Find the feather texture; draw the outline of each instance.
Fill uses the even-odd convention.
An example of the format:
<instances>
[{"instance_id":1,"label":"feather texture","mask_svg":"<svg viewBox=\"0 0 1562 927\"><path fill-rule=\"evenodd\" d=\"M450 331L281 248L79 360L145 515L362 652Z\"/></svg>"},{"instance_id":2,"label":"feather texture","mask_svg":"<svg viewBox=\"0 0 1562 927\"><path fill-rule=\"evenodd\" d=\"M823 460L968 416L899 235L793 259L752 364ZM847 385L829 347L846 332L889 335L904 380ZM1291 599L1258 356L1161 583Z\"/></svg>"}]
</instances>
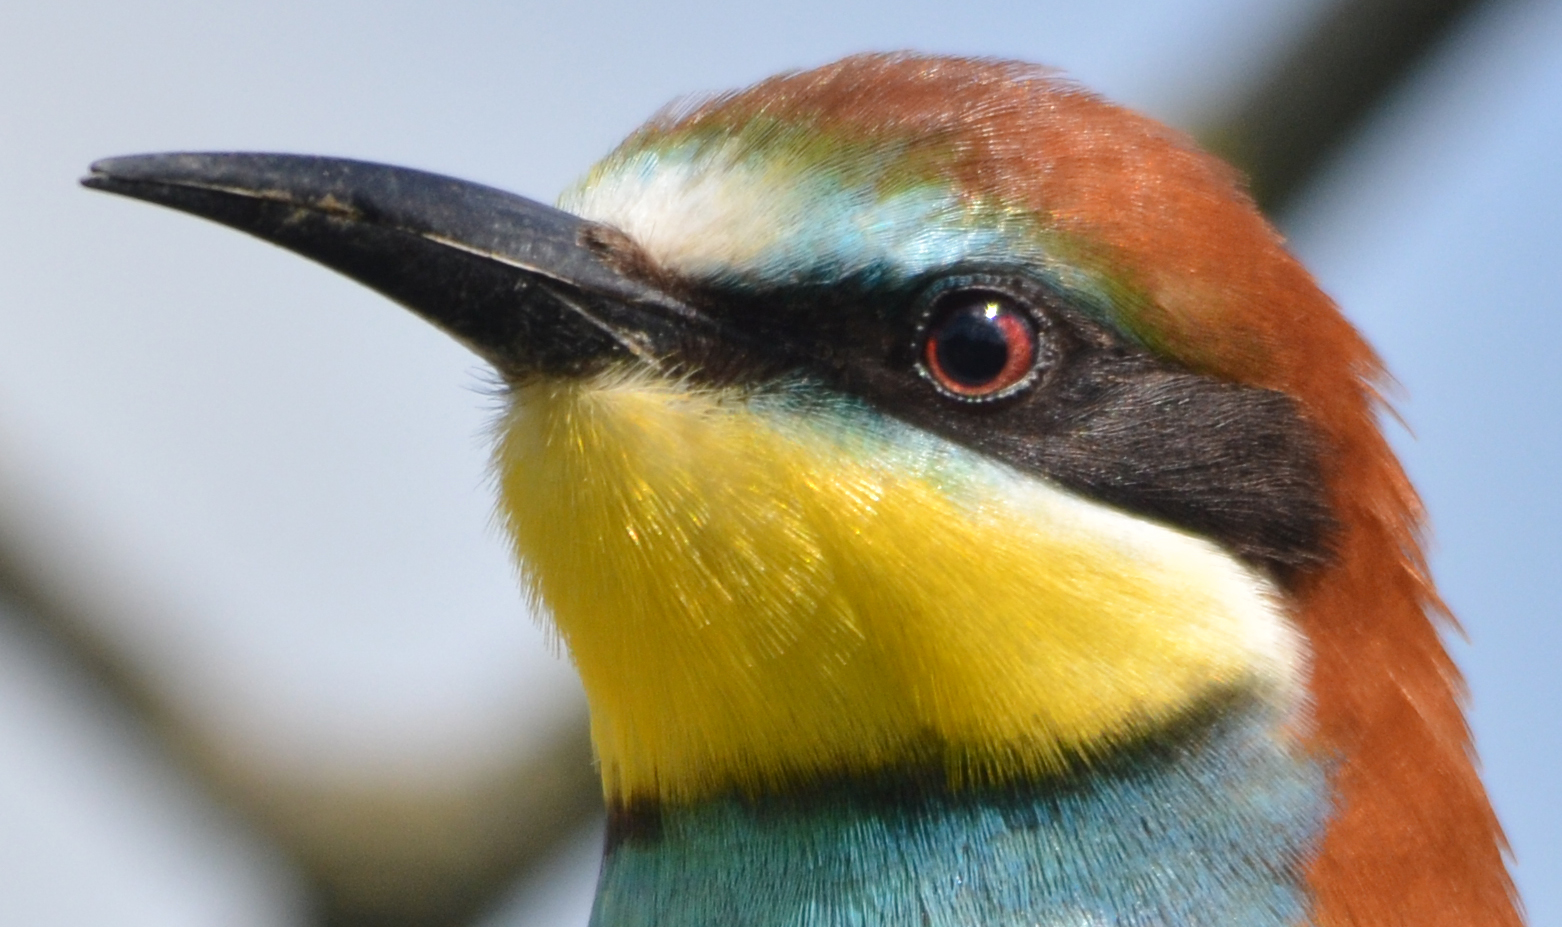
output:
<instances>
[{"instance_id":1,"label":"feather texture","mask_svg":"<svg viewBox=\"0 0 1562 927\"><path fill-rule=\"evenodd\" d=\"M663 278L742 289L857 278L890 282L951 263L1002 259L1034 270L1082 311L1153 354L1197 375L1285 394L1317 433L1321 492L1337 525L1329 561L1304 568L1286 582L1288 611L1308 642L1310 721L1294 730L1331 771L1332 815L1308 870L1313 920L1326 927L1412 925L1419 927L1516 927L1521 923L1503 858L1503 840L1474 768L1459 676L1439 641L1437 622L1447 619L1419 552L1423 517L1419 501L1379 430L1381 363L1254 208L1232 171L1178 134L1038 69L1016 63L892 55L857 57L666 113L631 138L564 199L565 205L621 228ZM815 486L785 486L802 506Z\"/></svg>"}]
</instances>

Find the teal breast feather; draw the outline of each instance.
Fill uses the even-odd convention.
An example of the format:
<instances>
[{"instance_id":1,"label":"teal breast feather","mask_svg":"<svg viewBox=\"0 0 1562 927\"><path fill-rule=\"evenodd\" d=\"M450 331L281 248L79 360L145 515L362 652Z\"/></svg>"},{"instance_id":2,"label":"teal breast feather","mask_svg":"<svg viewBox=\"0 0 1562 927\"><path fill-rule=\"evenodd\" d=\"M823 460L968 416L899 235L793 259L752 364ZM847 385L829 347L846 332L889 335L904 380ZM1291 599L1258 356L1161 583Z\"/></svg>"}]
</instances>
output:
<instances>
[{"instance_id":1,"label":"teal breast feather","mask_svg":"<svg viewBox=\"0 0 1562 927\"><path fill-rule=\"evenodd\" d=\"M626 809L615 819L591 927L947 927L951 925L1185 927L1204 924L1291 927L1309 922L1303 869L1328 812L1323 766L1283 745L1273 709L1252 705L1226 715L1207 714L1163 739L1137 746L1072 779L963 794L918 787L914 779L831 784L802 795L720 799L691 807Z\"/></svg>"}]
</instances>

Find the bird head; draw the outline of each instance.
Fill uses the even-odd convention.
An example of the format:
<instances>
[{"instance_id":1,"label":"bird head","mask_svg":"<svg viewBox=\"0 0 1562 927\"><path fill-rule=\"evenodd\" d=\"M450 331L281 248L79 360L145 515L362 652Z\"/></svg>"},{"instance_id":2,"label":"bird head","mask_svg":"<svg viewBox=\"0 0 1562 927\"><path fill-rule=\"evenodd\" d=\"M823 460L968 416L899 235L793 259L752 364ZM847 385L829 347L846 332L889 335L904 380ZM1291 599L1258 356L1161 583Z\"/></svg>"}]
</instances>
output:
<instances>
[{"instance_id":1,"label":"bird head","mask_svg":"<svg viewBox=\"0 0 1562 927\"><path fill-rule=\"evenodd\" d=\"M1295 748L1331 769L1331 817L1310 869L1320 923L1511 923L1499 834L1470 763L1455 674L1428 616L1439 609L1418 550L1419 504L1377 428L1378 360L1254 208L1235 174L1178 134L1030 65L903 56L862 56L664 111L598 164L551 209L498 191L402 169L289 155L165 155L100 161L87 183L221 220L329 264L406 304L489 359L507 386L495 457L502 512L529 592L555 624L585 682L606 797L616 806L776 793L819 782L913 772L927 787L957 790L1052 781L1242 703L1269 715Z\"/></svg>"},{"instance_id":2,"label":"bird head","mask_svg":"<svg viewBox=\"0 0 1562 927\"><path fill-rule=\"evenodd\" d=\"M1114 237L1109 219L1177 241L1224 218L1257 222L1230 194L1231 177L1157 127L1032 70L896 60L796 76L664 115L629 139L561 198L562 207L611 231L594 236L606 260L672 295L700 319L700 334L635 346L636 359L518 383L497 456L505 511L529 586L554 617L586 682L609 797L687 800L724 789L782 789L789 781L933 762L951 779L1041 775L1156 731L1221 699L1251 694L1294 708L1307 656L1284 608L1279 578L1324 558L1331 528L1319 476L1319 435L1294 399L1207 370L1225 352L1264 367L1256 333L1212 321L1255 297L1213 271ZM1196 331L1174 331L1156 313L1160 288L1184 292ZM1099 216L1131 182L1146 189L1127 198L1138 217ZM1198 344L1205 372L1171 354L1171 343ZM1216 252L1223 266L1258 264L1251 255Z\"/></svg>"}]
</instances>

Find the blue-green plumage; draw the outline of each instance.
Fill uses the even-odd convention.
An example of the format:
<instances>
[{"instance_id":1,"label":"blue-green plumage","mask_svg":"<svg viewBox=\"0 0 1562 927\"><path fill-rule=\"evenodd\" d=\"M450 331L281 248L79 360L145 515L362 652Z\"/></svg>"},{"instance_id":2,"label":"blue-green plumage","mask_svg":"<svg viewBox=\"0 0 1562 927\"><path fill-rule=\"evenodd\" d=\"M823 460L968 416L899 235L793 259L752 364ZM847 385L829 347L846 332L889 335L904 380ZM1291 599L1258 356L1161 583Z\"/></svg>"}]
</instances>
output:
<instances>
[{"instance_id":1,"label":"blue-green plumage","mask_svg":"<svg viewBox=\"0 0 1562 927\"><path fill-rule=\"evenodd\" d=\"M749 800L730 799L639 814L642 824L615 838L606 857L592 927L945 927L953 925L1094 925L1291 927L1309 922L1303 870L1328 812L1323 766L1285 746L1277 713L1261 705L1225 706L1153 743L1139 745L1070 779L997 791L957 793L891 787L836 785L810 795Z\"/></svg>"}]
</instances>

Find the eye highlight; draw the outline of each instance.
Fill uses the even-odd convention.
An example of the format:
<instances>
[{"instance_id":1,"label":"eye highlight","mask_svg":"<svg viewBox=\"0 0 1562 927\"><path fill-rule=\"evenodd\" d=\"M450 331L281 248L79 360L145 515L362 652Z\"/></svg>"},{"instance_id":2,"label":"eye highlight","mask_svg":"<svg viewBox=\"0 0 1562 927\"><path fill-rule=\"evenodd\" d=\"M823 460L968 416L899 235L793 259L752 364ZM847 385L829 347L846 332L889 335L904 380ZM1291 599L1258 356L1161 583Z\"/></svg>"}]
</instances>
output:
<instances>
[{"instance_id":1,"label":"eye highlight","mask_svg":"<svg viewBox=\"0 0 1562 927\"><path fill-rule=\"evenodd\" d=\"M1030 379L1039 355L1036 325L1029 313L1012 297L994 290L964 289L943 294L932 307L921 359L925 374L945 392L966 399L992 398L1012 392Z\"/></svg>"}]
</instances>

